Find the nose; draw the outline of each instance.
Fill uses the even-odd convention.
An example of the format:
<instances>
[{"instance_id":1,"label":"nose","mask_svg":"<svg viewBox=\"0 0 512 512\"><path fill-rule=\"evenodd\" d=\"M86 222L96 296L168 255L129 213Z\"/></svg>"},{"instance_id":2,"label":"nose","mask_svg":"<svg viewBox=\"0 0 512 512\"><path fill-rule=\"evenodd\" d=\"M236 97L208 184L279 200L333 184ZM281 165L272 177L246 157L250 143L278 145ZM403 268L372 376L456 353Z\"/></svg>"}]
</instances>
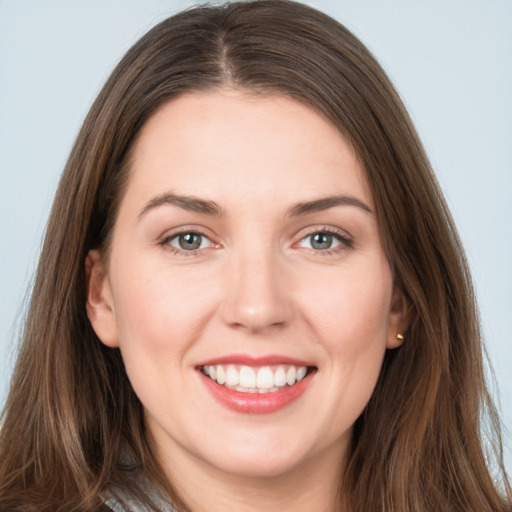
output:
<instances>
[{"instance_id":1,"label":"nose","mask_svg":"<svg viewBox=\"0 0 512 512\"><path fill-rule=\"evenodd\" d=\"M232 327L255 333L260 333L282 327L288 324L293 314L292 300L283 265L280 264L279 257L269 251L265 254L259 251L248 254L242 254L233 257L227 270L225 293L222 314L224 322Z\"/></svg>"}]
</instances>

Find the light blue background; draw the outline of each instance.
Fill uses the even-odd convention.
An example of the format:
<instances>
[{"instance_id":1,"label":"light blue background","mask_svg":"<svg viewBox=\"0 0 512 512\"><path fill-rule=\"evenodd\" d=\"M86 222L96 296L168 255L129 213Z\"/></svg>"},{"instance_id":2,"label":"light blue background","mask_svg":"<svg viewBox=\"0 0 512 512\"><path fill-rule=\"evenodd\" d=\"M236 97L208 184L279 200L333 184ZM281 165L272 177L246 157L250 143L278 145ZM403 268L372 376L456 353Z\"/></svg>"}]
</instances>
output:
<instances>
[{"instance_id":1,"label":"light blue background","mask_svg":"<svg viewBox=\"0 0 512 512\"><path fill-rule=\"evenodd\" d=\"M465 245L476 284L486 342L495 369L505 425L512 425L512 74L512 0L326 0L308 2L348 25L372 50L392 78L411 113L443 187ZM5 399L21 322L24 298L36 265L41 239L57 181L80 125L90 105L115 63L140 36L161 19L192 3L178 0L0 0L0 402ZM506 453L509 469L512 465L512 441L508 434Z\"/></svg>"}]
</instances>

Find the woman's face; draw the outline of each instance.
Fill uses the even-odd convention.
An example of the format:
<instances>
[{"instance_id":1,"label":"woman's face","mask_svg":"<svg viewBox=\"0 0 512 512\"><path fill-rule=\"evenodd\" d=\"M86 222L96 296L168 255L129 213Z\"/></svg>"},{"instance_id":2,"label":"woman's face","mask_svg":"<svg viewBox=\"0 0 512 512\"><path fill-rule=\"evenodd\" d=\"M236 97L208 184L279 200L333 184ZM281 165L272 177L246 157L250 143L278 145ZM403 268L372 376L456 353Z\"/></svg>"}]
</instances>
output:
<instances>
[{"instance_id":1,"label":"woman's face","mask_svg":"<svg viewBox=\"0 0 512 512\"><path fill-rule=\"evenodd\" d=\"M336 466L343 457L355 421L366 405L376 384L385 350L399 344L396 336L404 327L401 299L393 287L393 277L380 242L374 203L355 155L341 134L310 108L283 96L254 97L237 91L187 94L165 105L146 123L136 144L127 187L114 228L108 262L93 250L88 257L88 314L98 335L107 346L120 348L129 378L145 409L147 425L163 462L170 460L177 467L207 466L225 473L250 476L273 476L293 471L306 462L310 467Z\"/></svg>"}]
</instances>

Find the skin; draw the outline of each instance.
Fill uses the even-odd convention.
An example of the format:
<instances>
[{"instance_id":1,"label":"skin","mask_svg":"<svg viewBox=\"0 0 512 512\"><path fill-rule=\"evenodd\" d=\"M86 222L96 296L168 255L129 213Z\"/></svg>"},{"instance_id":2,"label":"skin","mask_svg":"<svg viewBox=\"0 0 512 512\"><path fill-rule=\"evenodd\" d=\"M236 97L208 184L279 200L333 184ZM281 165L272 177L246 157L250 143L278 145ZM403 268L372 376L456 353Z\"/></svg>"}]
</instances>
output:
<instances>
[{"instance_id":1,"label":"skin","mask_svg":"<svg viewBox=\"0 0 512 512\"><path fill-rule=\"evenodd\" d=\"M144 126L136 145L127 188L121 203L107 259L95 250L88 255L88 315L97 334L108 347L119 347L132 385L145 408L147 425L167 474L192 510L232 510L331 511L339 507L336 496L342 466L354 423L371 396L379 374L385 350L400 345L396 335L406 329L401 295L394 289L392 272L382 249L373 200L356 157L342 135L312 109L286 97L250 95L233 89L219 92L187 94L163 106ZM274 354L306 360L318 368L304 394L288 406L270 414L242 414L220 405L206 390L196 367L201 361L237 353L259 356ZM150 208L151 201L167 193L198 197L218 204L224 214L217 216L187 210L169 203ZM347 204L295 216L286 214L295 204L335 195L347 195L371 209ZM191 253L180 249L177 232L205 234L200 249ZM334 231L333 246L327 251L312 245L311 233Z\"/></svg>"}]
</instances>

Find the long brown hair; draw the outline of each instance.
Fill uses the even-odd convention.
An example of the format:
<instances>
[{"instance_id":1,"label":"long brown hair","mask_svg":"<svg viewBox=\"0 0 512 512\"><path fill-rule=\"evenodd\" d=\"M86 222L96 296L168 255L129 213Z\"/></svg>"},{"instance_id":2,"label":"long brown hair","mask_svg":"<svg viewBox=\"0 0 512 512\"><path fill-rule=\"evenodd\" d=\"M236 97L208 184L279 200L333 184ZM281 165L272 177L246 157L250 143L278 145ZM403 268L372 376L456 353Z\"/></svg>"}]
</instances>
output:
<instances>
[{"instance_id":1,"label":"long brown hair","mask_svg":"<svg viewBox=\"0 0 512 512\"><path fill-rule=\"evenodd\" d=\"M86 316L84 262L90 248L106 249L129 169L131 149L142 126L160 106L186 92L232 87L258 94L282 94L311 106L341 131L360 159L375 200L383 245L399 286L409 306L410 325L403 346L386 354L380 378L370 403L354 426L353 440L340 490L351 512L385 511L389 512L490 511L511 512L512 496L502 459L499 421L485 384L479 326L470 276L457 233L424 151L397 93L371 54L346 28L322 13L293 1L262 0L191 9L161 22L136 43L119 63L91 108L69 157L53 204L10 394L3 414L0 438L0 511L91 511L100 509L108 490L125 489L149 505L150 500L139 480L133 479L132 463L154 485L164 490L175 503L186 509L163 476L144 426L143 410L128 381L119 351L105 347L95 335Z\"/></svg>"}]
</instances>

